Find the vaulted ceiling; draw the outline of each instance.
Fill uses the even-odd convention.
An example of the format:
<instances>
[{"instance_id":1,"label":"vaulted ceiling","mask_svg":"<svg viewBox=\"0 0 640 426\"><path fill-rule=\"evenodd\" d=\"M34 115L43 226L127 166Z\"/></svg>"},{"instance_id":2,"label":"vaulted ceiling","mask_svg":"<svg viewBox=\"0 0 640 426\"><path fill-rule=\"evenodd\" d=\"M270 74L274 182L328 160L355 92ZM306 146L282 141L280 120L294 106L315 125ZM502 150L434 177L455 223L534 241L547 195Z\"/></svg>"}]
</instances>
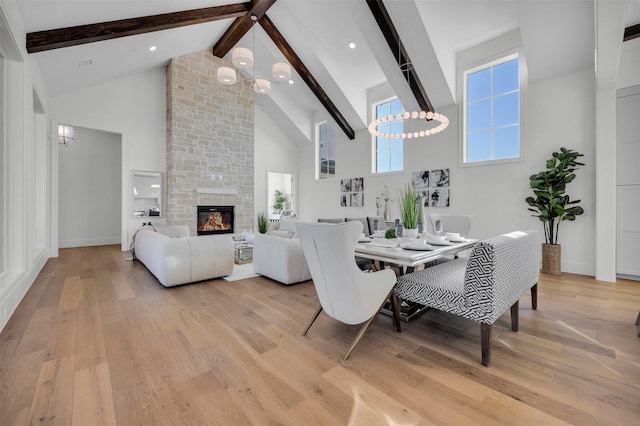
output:
<instances>
[{"instance_id":1,"label":"vaulted ceiling","mask_svg":"<svg viewBox=\"0 0 640 426\"><path fill-rule=\"evenodd\" d=\"M487 0L403 0L384 3L415 65L415 71L436 110L455 104L455 53L519 28L531 81L541 80L565 73L593 67L594 35L593 0ZM405 104L416 102L365 0L269 0L268 17L304 64L351 128L357 131L367 127L367 91L387 81ZM132 36L33 53L42 71L49 96L56 96L147 70L166 66L171 57L212 48L230 28L236 16L224 19L173 28ZM17 0L27 33L146 16L229 5L230 0L59 0ZM310 140L314 120L331 119L325 106L294 70L293 84L274 84L270 95L257 96L256 102L295 140L302 143ZM270 65L287 59L260 26L255 26L256 73L258 77L270 77ZM640 0L629 0L624 25L629 26L640 23ZM253 47L250 30L237 42L236 46ZM639 37L624 44L640 43ZM158 46L154 53L148 50L151 45ZM357 44L355 50L348 47L350 42Z\"/></svg>"}]
</instances>

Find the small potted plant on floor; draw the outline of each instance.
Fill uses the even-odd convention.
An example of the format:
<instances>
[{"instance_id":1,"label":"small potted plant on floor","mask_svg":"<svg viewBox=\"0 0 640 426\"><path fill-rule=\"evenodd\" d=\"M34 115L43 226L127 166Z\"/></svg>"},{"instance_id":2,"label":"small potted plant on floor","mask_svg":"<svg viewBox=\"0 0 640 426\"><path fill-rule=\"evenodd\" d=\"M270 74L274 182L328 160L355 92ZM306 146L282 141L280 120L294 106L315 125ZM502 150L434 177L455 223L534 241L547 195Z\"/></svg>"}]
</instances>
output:
<instances>
[{"instance_id":1,"label":"small potted plant on floor","mask_svg":"<svg viewBox=\"0 0 640 426\"><path fill-rule=\"evenodd\" d=\"M264 213L260 213L257 218L258 222L258 229L261 234L265 234L268 230L268 220L265 214Z\"/></svg>"},{"instance_id":2,"label":"small potted plant on floor","mask_svg":"<svg viewBox=\"0 0 640 426\"><path fill-rule=\"evenodd\" d=\"M559 152L554 152L551 159L546 161L546 170L530 176L530 186L536 196L530 196L525 199L529 206L528 210L536 213L534 216L539 218L543 223L545 238L545 243L542 247L543 260L542 272L554 275L561 275L561 245L557 244L559 227L560 223L564 221L573 221L579 215L584 213L583 208L577 205L582 200L575 200L571 201L569 195L566 194L566 186L576 178L575 171L585 163L578 162L577 158L584 155L569 149L561 148Z\"/></svg>"}]
</instances>

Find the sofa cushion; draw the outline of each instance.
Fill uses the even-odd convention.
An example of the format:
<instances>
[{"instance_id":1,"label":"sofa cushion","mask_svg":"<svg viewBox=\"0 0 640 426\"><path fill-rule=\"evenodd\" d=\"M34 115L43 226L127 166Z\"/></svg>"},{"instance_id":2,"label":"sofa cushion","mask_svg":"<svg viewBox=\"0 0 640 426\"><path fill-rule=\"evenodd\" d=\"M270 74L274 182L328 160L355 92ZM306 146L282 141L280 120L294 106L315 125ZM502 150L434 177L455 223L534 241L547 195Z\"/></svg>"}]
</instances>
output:
<instances>
[{"instance_id":1,"label":"sofa cushion","mask_svg":"<svg viewBox=\"0 0 640 426\"><path fill-rule=\"evenodd\" d=\"M295 232L295 218L293 217L281 217L280 220L279 225L279 230L282 231Z\"/></svg>"},{"instance_id":2,"label":"sofa cushion","mask_svg":"<svg viewBox=\"0 0 640 426\"><path fill-rule=\"evenodd\" d=\"M319 218L318 217L317 222L332 223L342 223L345 221L344 218Z\"/></svg>"},{"instance_id":3,"label":"sofa cushion","mask_svg":"<svg viewBox=\"0 0 640 426\"><path fill-rule=\"evenodd\" d=\"M175 238L186 237L190 236L188 226L184 225L176 225L158 226L154 226L155 231L160 233L170 238Z\"/></svg>"}]
</instances>

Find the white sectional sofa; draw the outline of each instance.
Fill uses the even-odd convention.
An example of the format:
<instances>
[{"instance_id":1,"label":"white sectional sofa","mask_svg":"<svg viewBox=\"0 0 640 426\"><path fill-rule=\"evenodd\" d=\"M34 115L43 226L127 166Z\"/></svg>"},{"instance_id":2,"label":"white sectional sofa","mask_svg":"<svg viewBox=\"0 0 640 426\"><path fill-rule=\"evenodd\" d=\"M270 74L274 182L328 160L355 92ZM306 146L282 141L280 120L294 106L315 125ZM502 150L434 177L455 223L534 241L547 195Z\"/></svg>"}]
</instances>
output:
<instances>
[{"instance_id":1,"label":"white sectional sofa","mask_svg":"<svg viewBox=\"0 0 640 426\"><path fill-rule=\"evenodd\" d=\"M231 234L204 236L189 236L189 228L185 225L175 225L168 227L156 228L159 232L149 229L142 228L136 233L134 243L136 258L145 265L163 286L167 287L231 275L233 268L234 245Z\"/></svg>"},{"instance_id":2,"label":"white sectional sofa","mask_svg":"<svg viewBox=\"0 0 640 426\"><path fill-rule=\"evenodd\" d=\"M256 234L253 245L253 264L255 272L262 275L287 285L306 281L312 278L298 239L274 234Z\"/></svg>"}]
</instances>

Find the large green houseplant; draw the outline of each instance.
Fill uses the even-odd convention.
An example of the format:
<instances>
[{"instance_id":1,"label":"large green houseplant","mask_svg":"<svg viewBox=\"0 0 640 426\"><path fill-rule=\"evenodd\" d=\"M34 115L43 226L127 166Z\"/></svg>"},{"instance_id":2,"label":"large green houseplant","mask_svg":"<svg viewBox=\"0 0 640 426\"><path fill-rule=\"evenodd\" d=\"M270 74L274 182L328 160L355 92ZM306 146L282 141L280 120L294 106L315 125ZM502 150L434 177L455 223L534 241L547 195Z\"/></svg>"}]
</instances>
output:
<instances>
[{"instance_id":1,"label":"large green houseplant","mask_svg":"<svg viewBox=\"0 0 640 426\"><path fill-rule=\"evenodd\" d=\"M575 171L585 163L578 162L576 158L584 156L578 152L562 147L559 152L554 152L551 159L546 161L546 169L529 177L530 187L534 191L534 196L530 196L525 199L529 206L528 210L534 212L534 216L539 218L543 223L546 244L543 244L543 272L557 275L560 274L560 265L561 247L557 243L560 223L564 221L573 221L578 216L584 213L583 208L577 205L581 200L571 200L566 193L566 186L576 178Z\"/></svg>"}]
</instances>

